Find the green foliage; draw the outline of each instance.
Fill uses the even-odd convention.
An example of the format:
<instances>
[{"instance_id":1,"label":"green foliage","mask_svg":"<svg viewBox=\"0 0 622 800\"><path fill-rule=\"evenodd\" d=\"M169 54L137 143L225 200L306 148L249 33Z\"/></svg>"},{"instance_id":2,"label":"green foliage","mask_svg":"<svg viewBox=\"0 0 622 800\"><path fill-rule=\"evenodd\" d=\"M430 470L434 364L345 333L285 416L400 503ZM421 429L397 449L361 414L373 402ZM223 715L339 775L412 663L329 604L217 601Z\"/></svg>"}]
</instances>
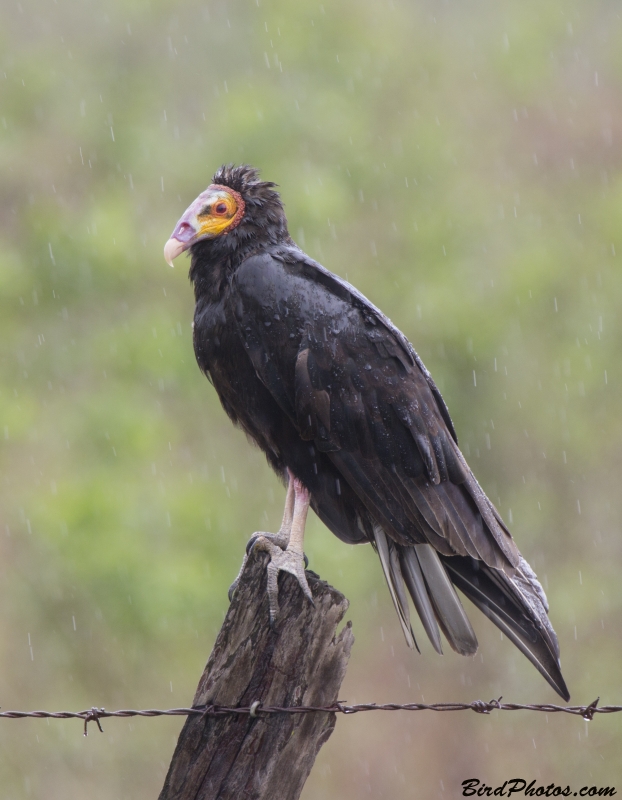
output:
<instances>
[{"instance_id":1,"label":"green foliage","mask_svg":"<svg viewBox=\"0 0 622 800\"><path fill-rule=\"evenodd\" d=\"M294 238L312 255L359 287L406 332L424 359L448 401L465 454L547 588L572 700L620 702L620 435L622 180L617 143L620 133L620 25L613 5L569 2L502 4L352 0L242 4L36 0L1 10L0 216L0 508L0 706L7 707L164 706L189 704L251 532L279 525L284 492L258 452L233 430L194 361L191 341L192 295L181 260L172 272L162 260L161 249L176 221L221 163L248 161L280 184ZM577 721L453 719L342 720L305 790L305 797L435 797L475 774L490 785L519 773L577 786L615 782L620 738L614 717L593 722L589 738ZM314 518L306 542L312 568L349 595L357 642L343 695L349 700L455 700L498 695L517 701L555 700L532 668L473 611L483 657L473 660L406 653L373 552L340 544ZM105 736L77 745L78 729L69 723L0 723L2 797L151 797L160 788L178 721L108 722ZM448 764L445 744L450 734L456 741Z\"/></svg>"}]
</instances>

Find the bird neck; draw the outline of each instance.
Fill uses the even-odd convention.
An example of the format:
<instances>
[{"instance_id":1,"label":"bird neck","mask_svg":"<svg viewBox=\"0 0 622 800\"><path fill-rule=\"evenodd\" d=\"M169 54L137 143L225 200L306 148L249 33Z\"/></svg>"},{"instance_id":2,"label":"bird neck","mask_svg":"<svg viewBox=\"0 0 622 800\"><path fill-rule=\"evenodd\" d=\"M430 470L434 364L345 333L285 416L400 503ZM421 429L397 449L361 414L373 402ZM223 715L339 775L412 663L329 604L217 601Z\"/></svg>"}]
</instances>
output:
<instances>
[{"instance_id":1,"label":"bird neck","mask_svg":"<svg viewBox=\"0 0 622 800\"><path fill-rule=\"evenodd\" d=\"M228 276L233 272L233 266L230 262L230 258L224 256L220 258L207 258L203 255L193 253L189 273L189 277L193 284L196 302L203 299L209 302L217 302L222 296L228 283Z\"/></svg>"},{"instance_id":2,"label":"bird neck","mask_svg":"<svg viewBox=\"0 0 622 800\"><path fill-rule=\"evenodd\" d=\"M203 299L209 302L219 302L226 290L230 278L244 260L257 253L294 245L285 227L284 231L270 231L271 235L264 235L261 240L254 236L249 236L245 240L237 239L215 241L205 240L191 247L191 262L189 277L193 284L196 300Z\"/></svg>"}]
</instances>

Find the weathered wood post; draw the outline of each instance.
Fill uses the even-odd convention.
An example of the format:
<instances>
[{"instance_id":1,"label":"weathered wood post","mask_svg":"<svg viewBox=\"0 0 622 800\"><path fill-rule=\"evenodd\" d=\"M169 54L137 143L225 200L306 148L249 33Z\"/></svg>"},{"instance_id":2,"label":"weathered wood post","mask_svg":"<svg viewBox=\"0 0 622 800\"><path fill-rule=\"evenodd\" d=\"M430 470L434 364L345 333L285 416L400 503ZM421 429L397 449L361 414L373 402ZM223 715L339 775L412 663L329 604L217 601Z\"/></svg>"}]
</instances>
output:
<instances>
[{"instance_id":1,"label":"weathered wood post","mask_svg":"<svg viewBox=\"0 0 622 800\"><path fill-rule=\"evenodd\" d=\"M329 705L337 700L354 637L349 622L338 635L336 629L349 607L346 598L312 573L306 573L316 607L305 599L295 579L284 573L279 577L279 601L281 610L274 629L270 629L266 587L266 555L259 554L248 562L195 694L193 705L250 706L256 701L267 706ZM335 713L322 713L258 715L260 716L189 717L183 727L159 800L297 800L319 750L335 728Z\"/></svg>"}]
</instances>

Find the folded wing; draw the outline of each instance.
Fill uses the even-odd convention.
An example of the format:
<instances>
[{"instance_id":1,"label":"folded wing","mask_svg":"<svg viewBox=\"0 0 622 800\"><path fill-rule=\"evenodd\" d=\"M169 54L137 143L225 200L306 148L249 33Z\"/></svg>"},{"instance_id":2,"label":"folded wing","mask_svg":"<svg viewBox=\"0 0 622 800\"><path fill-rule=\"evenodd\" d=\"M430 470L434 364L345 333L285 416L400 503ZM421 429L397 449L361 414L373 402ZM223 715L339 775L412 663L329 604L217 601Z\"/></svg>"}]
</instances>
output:
<instances>
[{"instance_id":1,"label":"folded wing","mask_svg":"<svg viewBox=\"0 0 622 800\"><path fill-rule=\"evenodd\" d=\"M325 455L358 502L356 524L377 551L408 644L416 647L410 624L407 594L411 597L433 647L441 653L440 628L455 651L466 655L476 652L477 640L454 588L454 584L519 647L561 696L569 696L560 672L557 638L548 620L546 598L533 572L523 559L497 511L481 489L459 449L448 411L431 377L405 337L362 295L293 247L247 259L235 275L231 302L246 349L257 373L304 440ZM315 507L337 535L328 510L340 501L330 491L314 492Z\"/></svg>"}]
</instances>

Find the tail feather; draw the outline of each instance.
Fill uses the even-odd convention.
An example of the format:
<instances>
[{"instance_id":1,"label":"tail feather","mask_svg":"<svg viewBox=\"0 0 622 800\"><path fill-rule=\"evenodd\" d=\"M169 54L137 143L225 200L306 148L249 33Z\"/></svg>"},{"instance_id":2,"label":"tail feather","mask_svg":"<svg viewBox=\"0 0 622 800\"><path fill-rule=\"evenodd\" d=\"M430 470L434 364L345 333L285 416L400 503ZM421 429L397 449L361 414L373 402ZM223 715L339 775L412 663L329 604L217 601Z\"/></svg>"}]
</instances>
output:
<instances>
[{"instance_id":1,"label":"tail feather","mask_svg":"<svg viewBox=\"0 0 622 800\"><path fill-rule=\"evenodd\" d=\"M434 609L430 600L417 555L413 547L400 547L400 560L403 576L425 631L437 653L443 655L440 633Z\"/></svg>"},{"instance_id":2,"label":"tail feather","mask_svg":"<svg viewBox=\"0 0 622 800\"><path fill-rule=\"evenodd\" d=\"M415 552L421 568L438 623L453 649L462 655L473 655L477 650L478 644L476 636L450 579L436 550L430 544L419 544L414 546Z\"/></svg>"},{"instance_id":3,"label":"tail feather","mask_svg":"<svg viewBox=\"0 0 622 800\"><path fill-rule=\"evenodd\" d=\"M376 547L391 596L398 615L407 644L411 648L415 647L419 651L410 622L410 613L405 585L396 551L396 546L392 541L388 540L386 534L380 526L374 525L374 534Z\"/></svg>"},{"instance_id":4,"label":"tail feather","mask_svg":"<svg viewBox=\"0 0 622 800\"><path fill-rule=\"evenodd\" d=\"M548 618L547 600L535 574L516 549L505 565L489 565L482 559L447 553L428 543L405 545L399 517L401 507L396 503L389 508L382 505L372 482L365 485L366 498L372 497L374 514L357 518L357 529L371 541L378 553L391 596L408 646L419 650L411 626L408 598L410 594L427 635L436 651L443 654L439 627L454 650L463 655L473 655L478 649L477 639L454 587L460 589L515 645L530 661L559 695L568 701L569 694L560 669L558 640ZM492 504L490 513L497 514Z\"/></svg>"},{"instance_id":5,"label":"tail feather","mask_svg":"<svg viewBox=\"0 0 622 800\"><path fill-rule=\"evenodd\" d=\"M546 597L534 573L522 556L513 576L467 557L441 557L429 543L410 546L395 545L378 525L374 530L376 545L391 594L409 646L417 646L411 628L405 591L407 587L426 632L436 652L442 654L439 626L454 650L463 655L474 655L478 646L476 636L454 587L459 588L520 650L561 697L568 701L570 696L560 670L558 639L548 619Z\"/></svg>"},{"instance_id":6,"label":"tail feather","mask_svg":"<svg viewBox=\"0 0 622 800\"><path fill-rule=\"evenodd\" d=\"M521 569L526 562L521 559L516 577L512 578L498 570L494 570L481 563L474 565L470 559L459 557L447 557L442 560L457 587L517 646L558 694L568 702L570 696L560 669L558 640L546 614L546 598L531 569Z\"/></svg>"}]
</instances>

